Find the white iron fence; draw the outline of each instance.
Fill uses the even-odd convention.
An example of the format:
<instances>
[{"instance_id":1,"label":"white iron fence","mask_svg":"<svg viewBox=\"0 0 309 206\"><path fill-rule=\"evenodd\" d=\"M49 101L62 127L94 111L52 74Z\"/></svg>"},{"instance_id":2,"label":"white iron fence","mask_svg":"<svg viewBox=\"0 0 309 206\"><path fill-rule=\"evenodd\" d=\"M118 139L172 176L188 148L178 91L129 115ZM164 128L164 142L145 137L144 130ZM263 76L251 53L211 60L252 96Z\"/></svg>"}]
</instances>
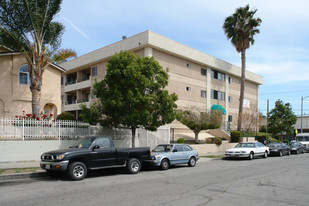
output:
<instances>
[{"instance_id":1,"label":"white iron fence","mask_svg":"<svg viewBox=\"0 0 309 206\"><path fill-rule=\"evenodd\" d=\"M10 118L0 118L0 140L28 140L57 139L61 140L66 139L74 139L90 135L90 127L88 123L81 122L75 121L59 120L55 121L51 120L37 120L33 119L29 120L28 119Z\"/></svg>"}]
</instances>

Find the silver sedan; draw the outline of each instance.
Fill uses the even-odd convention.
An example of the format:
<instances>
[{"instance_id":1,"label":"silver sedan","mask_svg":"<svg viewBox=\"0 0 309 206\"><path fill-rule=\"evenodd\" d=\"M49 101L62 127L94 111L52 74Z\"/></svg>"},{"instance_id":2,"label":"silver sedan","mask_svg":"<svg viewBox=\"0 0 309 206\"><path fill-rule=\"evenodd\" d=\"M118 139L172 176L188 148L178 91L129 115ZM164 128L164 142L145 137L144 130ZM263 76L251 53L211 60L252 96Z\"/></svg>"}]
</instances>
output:
<instances>
[{"instance_id":1,"label":"silver sedan","mask_svg":"<svg viewBox=\"0 0 309 206\"><path fill-rule=\"evenodd\" d=\"M185 144L161 144L154 148L151 153L151 160L147 161L149 163L153 164L154 166L158 166L162 168L160 169L167 170L171 165L182 164L188 164L189 167L194 167L199 158L198 153L198 152L189 145Z\"/></svg>"}]
</instances>

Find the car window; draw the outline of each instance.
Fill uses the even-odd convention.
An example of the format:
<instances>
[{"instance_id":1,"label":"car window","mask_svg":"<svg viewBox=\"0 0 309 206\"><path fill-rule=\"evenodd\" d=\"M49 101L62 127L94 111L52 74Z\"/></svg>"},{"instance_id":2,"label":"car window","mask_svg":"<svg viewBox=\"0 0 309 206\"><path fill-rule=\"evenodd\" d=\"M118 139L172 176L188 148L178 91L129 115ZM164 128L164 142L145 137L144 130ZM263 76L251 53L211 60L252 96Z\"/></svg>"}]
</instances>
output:
<instances>
[{"instance_id":1,"label":"car window","mask_svg":"<svg viewBox=\"0 0 309 206\"><path fill-rule=\"evenodd\" d=\"M176 151L179 152L183 151L183 146L181 145L175 145L174 150L178 150Z\"/></svg>"},{"instance_id":2,"label":"car window","mask_svg":"<svg viewBox=\"0 0 309 206\"><path fill-rule=\"evenodd\" d=\"M193 149L188 145L186 145L182 148L184 148L184 151L192 151Z\"/></svg>"}]
</instances>

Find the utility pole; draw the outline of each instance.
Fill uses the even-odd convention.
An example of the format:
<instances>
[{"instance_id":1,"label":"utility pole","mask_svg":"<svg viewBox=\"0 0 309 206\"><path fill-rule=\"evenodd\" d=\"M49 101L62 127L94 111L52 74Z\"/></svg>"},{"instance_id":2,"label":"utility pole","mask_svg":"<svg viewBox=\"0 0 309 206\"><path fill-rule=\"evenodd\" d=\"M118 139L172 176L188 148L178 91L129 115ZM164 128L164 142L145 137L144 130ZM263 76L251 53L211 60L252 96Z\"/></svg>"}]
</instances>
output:
<instances>
[{"instance_id":1,"label":"utility pole","mask_svg":"<svg viewBox=\"0 0 309 206\"><path fill-rule=\"evenodd\" d=\"M267 112L266 125L266 145L268 142L267 134L268 130L268 121L269 107L269 99L267 99Z\"/></svg>"}]
</instances>

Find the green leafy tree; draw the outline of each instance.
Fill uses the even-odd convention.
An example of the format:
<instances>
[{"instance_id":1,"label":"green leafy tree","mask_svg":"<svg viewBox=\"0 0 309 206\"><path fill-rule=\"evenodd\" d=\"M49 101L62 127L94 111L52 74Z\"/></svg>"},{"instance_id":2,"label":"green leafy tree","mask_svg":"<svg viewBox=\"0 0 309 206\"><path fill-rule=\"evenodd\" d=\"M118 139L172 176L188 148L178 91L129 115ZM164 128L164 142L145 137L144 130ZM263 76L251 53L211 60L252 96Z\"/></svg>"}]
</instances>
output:
<instances>
[{"instance_id":1,"label":"green leafy tree","mask_svg":"<svg viewBox=\"0 0 309 206\"><path fill-rule=\"evenodd\" d=\"M284 132L289 132L293 130L293 125L296 124L297 118L297 116L292 112L292 108L290 104L288 103L284 104L282 100L277 100L275 104L275 106L269 113L268 125L269 131L270 131L274 134L276 134L280 133L282 138Z\"/></svg>"},{"instance_id":2,"label":"green leafy tree","mask_svg":"<svg viewBox=\"0 0 309 206\"><path fill-rule=\"evenodd\" d=\"M81 118L84 122L88 122L89 124L94 125L101 121L102 113L102 107L100 103L101 102L95 102L90 105L90 108L88 108L85 104L81 104L80 106L81 110L80 116Z\"/></svg>"},{"instance_id":3,"label":"green leafy tree","mask_svg":"<svg viewBox=\"0 0 309 206\"><path fill-rule=\"evenodd\" d=\"M219 128L221 126L222 118L222 111L218 110L214 110L206 111L201 109L201 108L196 107L192 107L188 110L179 110L177 116L177 120L179 121L193 131L195 135L195 142L198 143L198 136L199 134L202 130L215 129Z\"/></svg>"},{"instance_id":4,"label":"green leafy tree","mask_svg":"<svg viewBox=\"0 0 309 206\"><path fill-rule=\"evenodd\" d=\"M159 126L172 122L175 118L176 114L175 110L177 106L175 102L178 99L176 94L170 94L165 88L168 84L168 74L159 64L153 57L136 57L134 53L121 51L120 53L112 56L107 66L107 72L105 77L102 81L94 83L94 94L99 98L100 104L100 111L103 115L100 120L101 126L107 126L118 127L122 126L129 127L132 132L132 147L135 147L135 137L136 129L141 127L151 131L156 131Z\"/></svg>"},{"instance_id":5,"label":"green leafy tree","mask_svg":"<svg viewBox=\"0 0 309 206\"><path fill-rule=\"evenodd\" d=\"M9 48L16 52L21 52L25 55L27 62L31 80L30 89L32 93L32 113L39 116L40 112L40 102L43 72L50 63L46 57L47 49L55 50L60 47L61 40L61 36L64 30L64 26L58 22L53 22L54 17L58 14L62 0L0 0L0 44Z\"/></svg>"},{"instance_id":6,"label":"green leafy tree","mask_svg":"<svg viewBox=\"0 0 309 206\"><path fill-rule=\"evenodd\" d=\"M238 121L237 130L241 132L242 126L242 119L245 84L246 59L246 51L250 46L254 44L255 40L253 39L254 35L260 32L257 28L261 24L262 20L259 18L253 18L257 10L256 9L251 11L249 9L249 5L238 8L233 15L226 17L223 27L225 33L228 39L231 39L231 43L235 46L237 52L241 53L241 83L239 109Z\"/></svg>"}]
</instances>

